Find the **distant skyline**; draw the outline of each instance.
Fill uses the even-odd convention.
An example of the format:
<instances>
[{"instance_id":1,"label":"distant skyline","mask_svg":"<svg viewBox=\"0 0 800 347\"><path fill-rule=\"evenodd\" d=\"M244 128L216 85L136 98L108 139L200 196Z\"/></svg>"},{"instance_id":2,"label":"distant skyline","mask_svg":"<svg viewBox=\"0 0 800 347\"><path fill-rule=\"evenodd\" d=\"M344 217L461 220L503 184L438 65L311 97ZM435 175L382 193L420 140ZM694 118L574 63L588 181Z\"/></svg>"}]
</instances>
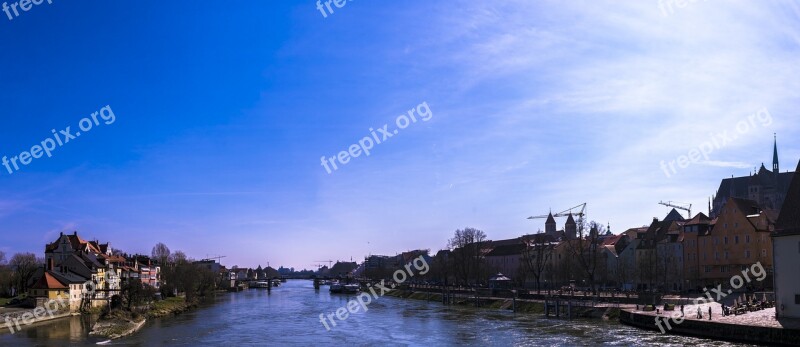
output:
<instances>
[{"instance_id":1,"label":"distant skyline","mask_svg":"<svg viewBox=\"0 0 800 347\"><path fill-rule=\"evenodd\" d=\"M178 1L151 5L139 2L52 2L0 21L3 125L0 129L0 155L12 159L70 126L72 133L80 131L80 121L108 105L116 118L108 125L100 117L93 128L10 174L0 165L0 251L44 253L45 244L76 229L83 238L100 240L131 253L147 254L158 241L196 258L224 255L224 265L311 268L320 260L360 261L369 254L391 255L414 249L441 250L457 228L472 227L484 230L490 239L507 239L544 229L544 220L525 219L587 202L587 219L610 225L615 234L669 213L659 200L693 203L692 213L703 212L722 178L747 175L763 164L771 169L775 132L782 171L793 170L800 159L800 5L786 1L691 2L689 6L665 8L659 1L615 2L609 1L563 2L510 0L503 3L437 0L390 3L355 1L322 14L315 2L242 2L223 7L208 1ZM434 116L407 127L373 149L328 173L319 158L331 158L372 133L426 101ZM712 152L684 167L664 168L717 139ZM771 122L749 116L766 109ZM750 122L746 132L736 126Z\"/></svg>"}]
</instances>

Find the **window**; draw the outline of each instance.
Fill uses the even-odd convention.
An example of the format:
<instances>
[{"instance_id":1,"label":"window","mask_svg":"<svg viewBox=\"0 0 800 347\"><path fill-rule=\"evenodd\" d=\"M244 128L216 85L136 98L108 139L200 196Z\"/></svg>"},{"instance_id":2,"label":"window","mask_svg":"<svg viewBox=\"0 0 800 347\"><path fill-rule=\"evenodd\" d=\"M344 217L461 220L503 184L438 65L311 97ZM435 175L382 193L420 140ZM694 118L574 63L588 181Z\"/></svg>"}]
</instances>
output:
<instances>
[{"instance_id":1,"label":"window","mask_svg":"<svg viewBox=\"0 0 800 347\"><path fill-rule=\"evenodd\" d=\"M723 273L728 273L729 271L729 267L727 266L723 266L720 268L720 272Z\"/></svg>"},{"instance_id":2,"label":"window","mask_svg":"<svg viewBox=\"0 0 800 347\"><path fill-rule=\"evenodd\" d=\"M724 259L728 260L727 259L729 258L729 254L728 251L725 251L724 254Z\"/></svg>"},{"instance_id":3,"label":"window","mask_svg":"<svg viewBox=\"0 0 800 347\"><path fill-rule=\"evenodd\" d=\"M795 298L795 303L796 305L800 305L800 295L797 295L796 293Z\"/></svg>"},{"instance_id":4,"label":"window","mask_svg":"<svg viewBox=\"0 0 800 347\"><path fill-rule=\"evenodd\" d=\"M745 258L748 258L749 260L751 253L750 255L750 251L749 250L745 250L744 255L745 253Z\"/></svg>"},{"instance_id":5,"label":"window","mask_svg":"<svg viewBox=\"0 0 800 347\"><path fill-rule=\"evenodd\" d=\"M735 244L739 244L739 236L737 235L735 236L734 237L734 242Z\"/></svg>"},{"instance_id":6,"label":"window","mask_svg":"<svg viewBox=\"0 0 800 347\"><path fill-rule=\"evenodd\" d=\"M727 245L728 243L728 238L726 235L724 238L724 244Z\"/></svg>"},{"instance_id":7,"label":"window","mask_svg":"<svg viewBox=\"0 0 800 347\"><path fill-rule=\"evenodd\" d=\"M750 235L746 235L745 237L745 241L746 243L750 243Z\"/></svg>"},{"instance_id":8,"label":"window","mask_svg":"<svg viewBox=\"0 0 800 347\"><path fill-rule=\"evenodd\" d=\"M704 268L704 272L706 273L710 273L712 271L712 267L710 266L705 266Z\"/></svg>"},{"instance_id":9,"label":"window","mask_svg":"<svg viewBox=\"0 0 800 347\"><path fill-rule=\"evenodd\" d=\"M719 253L717 252L713 253L715 254L714 258L716 259L714 260L719 260Z\"/></svg>"}]
</instances>

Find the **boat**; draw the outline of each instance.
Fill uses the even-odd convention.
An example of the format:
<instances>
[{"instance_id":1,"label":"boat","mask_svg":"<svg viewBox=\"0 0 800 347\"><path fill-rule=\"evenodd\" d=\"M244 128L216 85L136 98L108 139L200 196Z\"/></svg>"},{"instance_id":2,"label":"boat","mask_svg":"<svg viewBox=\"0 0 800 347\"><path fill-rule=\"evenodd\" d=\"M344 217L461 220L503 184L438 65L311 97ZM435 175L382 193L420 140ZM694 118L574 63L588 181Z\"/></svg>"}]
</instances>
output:
<instances>
[{"instance_id":1,"label":"boat","mask_svg":"<svg viewBox=\"0 0 800 347\"><path fill-rule=\"evenodd\" d=\"M330 286L330 293L335 293L333 294L342 293L344 289L344 286L337 282L335 283L331 283Z\"/></svg>"},{"instance_id":2,"label":"boat","mask_svg":"<svg viewBox=\"0 0 800 347\"><path fill-rule=\"evenodd\" d=\"M259 281L251 284L251 288L262 289L270 288L269 287L269 282Z\"/></svg>"},{"instance_id":3,"label":"boat","mask_svg":"<svg viewBox=\"0 0 800 347\"><path fill-rule=\"evenodd\" d=\"M347 294L356 294L360 292L360 286L357 284L346 284L345 286L344 284L343 292Z\"/></svg>"}]
</instances>

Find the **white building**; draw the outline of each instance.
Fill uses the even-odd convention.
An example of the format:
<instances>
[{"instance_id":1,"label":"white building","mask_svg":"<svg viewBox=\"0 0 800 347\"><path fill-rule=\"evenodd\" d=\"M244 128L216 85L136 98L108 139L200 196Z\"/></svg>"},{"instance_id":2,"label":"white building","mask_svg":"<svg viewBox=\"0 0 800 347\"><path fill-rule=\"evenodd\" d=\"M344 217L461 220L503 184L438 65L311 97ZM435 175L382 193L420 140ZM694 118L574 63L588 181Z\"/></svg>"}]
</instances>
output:
<instances>
[{"instance_id":1,"label":"white building","mask_svg":"<svg viewBox=\"0 0 800 347\"><path fill-rule=\"evenodd\" d=\"M797 267L800 262L800 179L795 175L790 187L773 234L774 278L776 301L776 317L781 318L800 318L800 278L797 274ZM800 170L800 163L797 169Z\"/></svg>"}]
</instances>

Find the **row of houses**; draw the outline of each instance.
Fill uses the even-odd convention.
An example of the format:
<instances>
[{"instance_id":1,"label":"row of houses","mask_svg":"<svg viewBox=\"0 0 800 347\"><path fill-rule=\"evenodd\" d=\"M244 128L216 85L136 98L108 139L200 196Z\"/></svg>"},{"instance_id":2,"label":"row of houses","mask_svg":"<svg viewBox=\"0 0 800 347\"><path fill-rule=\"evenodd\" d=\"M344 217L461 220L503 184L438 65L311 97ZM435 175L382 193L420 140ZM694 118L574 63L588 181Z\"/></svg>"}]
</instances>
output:
<instances>
[{"instance_id":1,"label":"row of houses","mask_svg":"<svg viewBox=\"0 0 800 347\"><path fill-rule=\"evenodd\" d=\"M38 306L49 300L68 300L70 308L73 312L88 308L101 306L107 304L112 296L120 294L121 289L127 281L135 279L158 290L161 286L161 267L145 256L125 256L114 253L109 243L103 244L97 241L86 241L75 232L71 234L60 234L57 240L45 246L45 264L34 274L28 294L28 298L33 298Z\"/></svg>"},{"instance_id":2,"label":"row of houses","mask_svg":"<svg viewBox=\"0 0 800 347\"><path fill-rule=\"evenodd\" d=\"M514 279L517 284L554 289L569 285L585 285L591 283L611 289L670 292L687 292L728 282L730 278L755 263L760 263L767 271L767 278L759 283L749 283L751 289L772 289L775 264L773 237L783 207L792 197L790 186L796 172L781 172L775 143L772 170L763 165L748 176L723 179L709 205L709 211L685 218L673 208L663 219L655 218L642 226L631 228L616 236L609 231L599 232L597 224L585 233L586 224L569 214L562 230L558 230L552 213L546 218L545 231L508 240L483 241L480 246L480 257L492 273L500 272ZM437 253L437 258L446 258L454 250L444 250Z\"/></svg>"}]
</instances>

